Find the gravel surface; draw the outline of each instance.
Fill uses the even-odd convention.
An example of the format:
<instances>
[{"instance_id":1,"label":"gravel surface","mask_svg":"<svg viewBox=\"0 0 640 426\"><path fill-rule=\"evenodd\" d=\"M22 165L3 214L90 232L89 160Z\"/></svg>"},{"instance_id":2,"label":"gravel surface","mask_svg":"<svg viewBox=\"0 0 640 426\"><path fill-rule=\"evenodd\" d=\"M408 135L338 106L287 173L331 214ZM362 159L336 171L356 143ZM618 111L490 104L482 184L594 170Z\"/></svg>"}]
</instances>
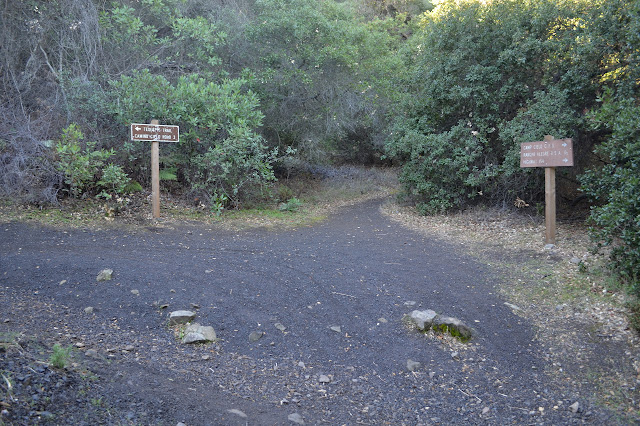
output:
<instances>
[{"instance_id":1,"label":"gravel surface","mask_svg":"<svg viewBox=\"0 0 640 426\"><path fill-rule=\"evenodd\" d=\"M498 290L498 272L451 244L408 229L380 212L381 199L342 208L323 223L289 230L256 230L233 232L210 224L161 222L148 226L95 229L59 229L13 222L0 224L0 405L0 424L164 424L168 425L281 424L621 424L629 421L594 403L592 391L552 379L547 375L549 358L532 322L515 313ZM468 344L437 333L420 334L401 319L414 309L428 309L457 318L474 328L474 336ZM181 345L178 328L168 326L168 313L186 309L196 311L198 323L215 327L219 341L206 345ZM55 368L48 363L54 344L73 348L66 368ZM95 277L105 268L114 270L112 280L98 282Z\"/></svg>"}]
</instances>

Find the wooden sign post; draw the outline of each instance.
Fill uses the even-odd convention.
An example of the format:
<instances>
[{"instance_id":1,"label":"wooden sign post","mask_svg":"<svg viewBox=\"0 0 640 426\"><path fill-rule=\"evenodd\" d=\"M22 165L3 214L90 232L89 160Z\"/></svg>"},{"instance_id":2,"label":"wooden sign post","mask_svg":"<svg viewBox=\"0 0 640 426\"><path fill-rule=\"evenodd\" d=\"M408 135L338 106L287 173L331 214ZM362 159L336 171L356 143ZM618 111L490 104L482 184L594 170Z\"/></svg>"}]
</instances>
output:
<instances>
[{"instance_id":1,"label":"wooden sign post","mask_svg":"<svg viewBox=\"0 0 640 426\"><path fill-rule=\"evenodd\" d=\"M151 141L151 168L152 190L152 215L155 219L160 217L160 195L159 172L159 142L179 142L179 126L160 125L158 120L153 119L150 124L131 123L131 140L136 141Z\"/></svg>"},{"instance_id":2,"label":"wooden sign post","mask_svg":"<svg viewBox=\"0 0 640 426\"><path fill-rule=\"evenodd\" d=\"M151 169L152 191L152 218L160 218L160 195L159 172L159 142L157 139L152 141L151 146ZM159 120L154 119L150 121L152 125L159 125Z\"/></svg>"},{"instance_id":3,"label":"wooden sign post","mask_svg":"<svg viewBox=\"0 0 640 426\"><path fill-rule=\"evenodd\" d=\"M556 228L556 190L555 171L555 167L546 167L545 172L545 244L555 244Z\"/></svg>"},{"instance_id":4,"label":"wooden sign post","mask_svg":"<svg viewBox=\"0 0 640 426\"><path fill-rule=\"evenodd\" d=\"M557 140L548 134L543 141L523 143L521 145L521 167L545 167L545 221L546 225L545 238L546 244L555 244L556 230L556 193L555 168L562 166L573 166L573 158L572 139L563 139Z\"/></svg>"}]
</instances>

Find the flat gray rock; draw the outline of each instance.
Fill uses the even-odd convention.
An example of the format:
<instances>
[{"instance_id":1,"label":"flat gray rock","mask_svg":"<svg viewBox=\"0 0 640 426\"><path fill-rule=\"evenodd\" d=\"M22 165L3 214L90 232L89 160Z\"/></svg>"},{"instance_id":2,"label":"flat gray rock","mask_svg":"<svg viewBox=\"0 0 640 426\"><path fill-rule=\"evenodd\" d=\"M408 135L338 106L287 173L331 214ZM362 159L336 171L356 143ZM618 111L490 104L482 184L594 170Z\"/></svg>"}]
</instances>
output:
<instances>
[{"instance_id":1,"label":"flat gray rock","mask_svg":"<svg viewBox=\"0 0 640 426\"><path fill-rule=\"evenodd\" d=\"M112 279L113 270L111 269L104 269L98 273L96 280L99 282L104 281L108 281Z\"/></svg>"},{"instance_id":2,"label":"flat gray rock","mask_svg":"<svg viewBox=\"0 0 640 426\"><path fill-rule=\"evenodd\" d=\"M297 413L293 413L288 415L288 419L289 421L300 425L304 425L305 423L301 415Z\"/></svg>"},{"instance_id":3,"label":"flat gray rock","mask_svg":"<svg viewBox=\"0 0 640 426\"><path fill-rule=\"evenodd\" d=\"M99 354L98 354L97 350L93 349L89 349L85 352L85 356L92 358L100 358Z\"/></svg>"},{"instance_id":4,"label":"flat gray rock","mask_svg":"<svg viewBox=\"0 0 640 426\"><path fill-rule=\"evenodd\" d=\"M185 335L181 343L187 344L198 343L204 343L211 342L215 341L217 336L213 327L209 326L203 326L197 323L195 323L187 326L184 331Z\"/></svg>"},{"instance_id":5,"label":"flat gray rock","mask_svg":"<svg viewBox=\"0 0 640 426\"><path fill-rule=\"evenodd\" d=\"M513 310L518 311L522 311L522 310L519 306L506 302L505 301L504 305L512 309Z\"/></svg>"},{"instance_id":6,"label":"flat gray rock","mask_svg":"<svg viewBox=\"0 0 640 426\"><path fill-rule=\"evenodd\" d=\"M407 370L411 372L415 371L421 367L421 363L410 359L408 360L407 361Z\"/></svg>"},{"instance_id":7,"label":"flat gray rock","mask_svg":"<svg viewBox=\"0 0 640 426\"><path fill-rule=\"evenodd\" d=\"M264 333L265 332L261 332L255 331L249 334L249 341L251 342L255 342L259 340L263 337Z\"/></svg>"},{"instance_id":8,"label":"flat gray rock","mask_svg":"<svg viewBox=\"0 0 640 426\"><path fill-rule=\"evenodd\" d=\"M202 343L206 343L207 341L203 335L199 333L193 332L189 333L186 333L183 338L182 341L183 344L191 344Z\"/></svg>"},{"instance_id":9,"label":"flat gray rock","mask_svg":"<svg viewBox=\"0 0 640 426\"><path fill-rule=\"evenodd\" d=\"M410 318L420 330L428 330L437 316L436 312L432 310L425 310L423 311L415 310L410 313Z\"/></svg>"},{"instance_id":10,"label":"flat gray rock","mask_svg":"<svg viewBox=\"0 0 640 426\"><path fill-rule=\"evenodd\" d=\"M194 320L196 315L195 312L183 310L178 311L174 311L170 313L169 318L169 325L186 324Z\"/></svg>"}]
</instances>

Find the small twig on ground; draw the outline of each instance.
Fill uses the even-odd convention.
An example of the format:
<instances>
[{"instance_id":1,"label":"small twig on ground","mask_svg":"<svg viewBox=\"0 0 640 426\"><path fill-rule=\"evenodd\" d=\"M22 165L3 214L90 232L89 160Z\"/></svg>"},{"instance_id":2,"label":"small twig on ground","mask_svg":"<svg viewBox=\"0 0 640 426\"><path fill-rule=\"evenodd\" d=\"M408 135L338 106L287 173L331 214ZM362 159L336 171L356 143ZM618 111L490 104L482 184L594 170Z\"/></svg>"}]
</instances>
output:
<instances>
[{"instance_id":1,"label":"small twig on ground","mask_svg":"<svg viewBox=\"0 0 640 426\"><path fill-rule=\"evenodd\" d=\"M473 397L477 399L479 403L483 401L478 397L474 395L469 394L460 389L458 389L460 392L469 397Z\"/></svg>"},{"instance_id":2,"label":"small twig on ground","mask_svg":"<svg viewBox=\"0 0 640 426\"><path fill-rule=\"evenodd\" d=\"M7 384L7 391L10 392L11 392L12 388L12 384L7 377L3 374L2 373L2 378L4 379Z\"/></svg>"},{"instance_id":3,"label":"small twig on ground","mask_svg":"<svg viewBox=\"0 0 640 426\"><path fill-rule=\"evenodd\" d=\"M354 296L351 295L338 292L332 292L332 294L333 294L349 297L353 298L357 298L358 297Z\"/></svg>"}]
</instances>

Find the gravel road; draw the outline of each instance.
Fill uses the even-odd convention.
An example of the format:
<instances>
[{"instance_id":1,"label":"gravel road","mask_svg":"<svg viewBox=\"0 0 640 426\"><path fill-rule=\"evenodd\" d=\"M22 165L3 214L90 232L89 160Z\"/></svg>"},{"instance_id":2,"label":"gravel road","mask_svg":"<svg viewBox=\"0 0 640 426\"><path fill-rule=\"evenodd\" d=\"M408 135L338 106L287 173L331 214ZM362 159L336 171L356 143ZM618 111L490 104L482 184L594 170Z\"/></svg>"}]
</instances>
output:
<instances>
[{"instance_id":1,"label":"gravel road","mask_svg":"<svg viewBox=\"0 0 640 426\"><path fill-rule=\"evenodd\" d=\"M495 272L443 242L408 230L380 214L380 199L341 209L322 224L290 230L257 230L233 232L209 224L161 222L138 227L127 226L98 229L62 229L16 223L0 223L0 331L5 343L0 348L0 370L7 379L0 393L3 411L0 424L148 424L185 425L356 424L611 424L617 421L604 409L592 404L592 398L549 379L532 325L514 313L495 290L500 279ZM466 345L445 336L420 334L403 323L402 316L416 309L427 309L458 318L474 329L474 337ZM215 327L219 341L212 345L183 346L167 323L168 311L195 309L198 323ZM70 365L62 371L44 364L54 343L74 347ZM96 282L96 276L104 268L114 269L112 281ZM407 368L408 359L421 364L411 372Z\"/></svg>"}]
</instances>

